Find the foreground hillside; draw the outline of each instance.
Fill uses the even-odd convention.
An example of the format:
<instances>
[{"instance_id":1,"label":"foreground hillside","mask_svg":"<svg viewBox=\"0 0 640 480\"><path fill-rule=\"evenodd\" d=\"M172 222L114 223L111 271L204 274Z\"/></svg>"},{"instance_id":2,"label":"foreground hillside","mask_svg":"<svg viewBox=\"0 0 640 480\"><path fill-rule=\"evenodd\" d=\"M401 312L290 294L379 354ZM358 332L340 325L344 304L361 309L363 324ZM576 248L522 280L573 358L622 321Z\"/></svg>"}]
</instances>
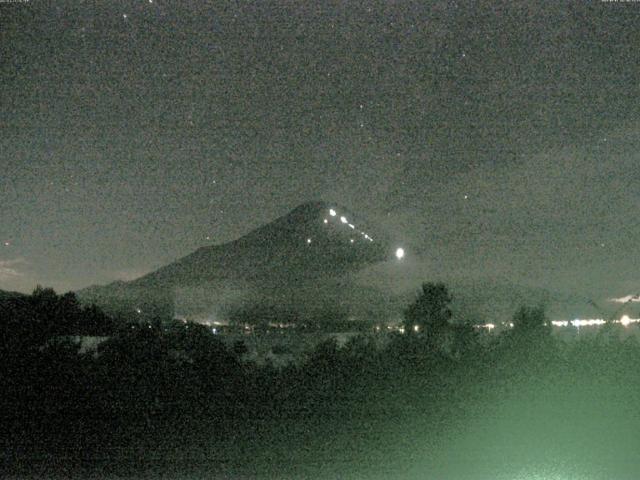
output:
<instances>
[{"instance_id":1,"label":"foreground hillside","mask_svg":"<svg viewBox=\"0 0 640 480\"><path fill-rule=\"evenodd\" d=\"M225 347L208 328L192 324L174 325L171 329L148 326L121 329L99 347L98 356L80 354L77 347L65 340L53 341L46 321L64 318L51 309L39 310L49 300L55 308L65 304L42 291L29 307L51 314L24 324L32 333L30 342L1 343L4 390L0 403L3 419L0 474L8 478L98 478L405 479L444 478L458 480L541 478L632 479L640 466L635 455L640 419L634 408L639 399L640 347L634 341L621 342L610 332L566 345L551 336L539 309L523 309L514 317L515 329L496 336L481 337L472 330L455 327L427 304L431 316L420 317L421 333L396 336L382 348L367 336L356 337L340 349L332 340L316 346L301 365L280 369L244 362L241 349Z\"/></svg>"}]
</instances>

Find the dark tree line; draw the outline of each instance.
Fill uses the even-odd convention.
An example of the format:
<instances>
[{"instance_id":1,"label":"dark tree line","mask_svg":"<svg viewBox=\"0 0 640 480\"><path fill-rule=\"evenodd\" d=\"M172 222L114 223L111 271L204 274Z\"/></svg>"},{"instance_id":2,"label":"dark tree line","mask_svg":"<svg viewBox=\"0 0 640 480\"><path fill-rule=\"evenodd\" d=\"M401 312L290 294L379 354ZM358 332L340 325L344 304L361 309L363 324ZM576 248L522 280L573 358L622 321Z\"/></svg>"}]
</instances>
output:
<instances>
[{"instance_id":1,"label":"dark tree line","mask_svg":"<svg viewBox=\"0 0 640 480\"><path fill-rule=\"evenodd\" d=\"M80 476L95 470L136 476L142 470L203 467L207 473L250 468L262 469L269 458L288 455L290 465L311 455L331 457L333 462L346 461L389 443L404 444L406 436L426 432L435 438L451 425L459 424L502 392L536 381L554 385L563 379L574 383L590 376L607 379L613 372L631 382L633 367L640 367L640 348L634 343L597 337L568 346L552 336L543 308L523 307L514 314L514 327L499 335L485 336L472 326L456 325L450 309L451 296L444 284L425 284L405 313L405 335L397 334L382 344L373 336L356 336L340 348L334 339L320 343L299 363L280 369L268 364L261 366L243 360L243 348L225 345L208 327L191 323L118 325L94 307L81 307L73 295L58 296L52 290L39 288L31 295L0 302L3 358L0 368L5 393L0 397L3 427L0 444L10 461L2 466L20 474L25 467L39 475L41 458L61 458ZM76 343L64 339L65 335L109 335L95 354L80 354ZM630 369L621 371L616 367L623 362ZM397 452L399 460L411 452Z\"/></svg>"}]
</instances>

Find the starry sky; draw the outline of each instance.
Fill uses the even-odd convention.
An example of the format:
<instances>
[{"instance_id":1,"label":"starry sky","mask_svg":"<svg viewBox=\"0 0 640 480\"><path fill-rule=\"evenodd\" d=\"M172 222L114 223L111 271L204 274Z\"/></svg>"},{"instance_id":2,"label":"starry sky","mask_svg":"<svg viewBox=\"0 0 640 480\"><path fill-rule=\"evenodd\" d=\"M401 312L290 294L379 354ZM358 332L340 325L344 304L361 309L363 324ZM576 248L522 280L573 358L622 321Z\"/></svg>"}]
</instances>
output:
<instances>
[{"instance_id":1,"label":"starry sky","mask_svg":"<svg viewBox=\"0 0 640 480\"><path fill-rule=\"evenodd\" d=\"M299 1L47 1L0 2L0 289L30 291L37 282L64 291L119 279L130 280L205 245L232 240L309 200L323 199L347 206L394 233L424 277L447 274L500 277L515 282L570 291L619 296L640 293L640 191L640 49L640 3L569 1Z\"/></svg>"}]
</instances>

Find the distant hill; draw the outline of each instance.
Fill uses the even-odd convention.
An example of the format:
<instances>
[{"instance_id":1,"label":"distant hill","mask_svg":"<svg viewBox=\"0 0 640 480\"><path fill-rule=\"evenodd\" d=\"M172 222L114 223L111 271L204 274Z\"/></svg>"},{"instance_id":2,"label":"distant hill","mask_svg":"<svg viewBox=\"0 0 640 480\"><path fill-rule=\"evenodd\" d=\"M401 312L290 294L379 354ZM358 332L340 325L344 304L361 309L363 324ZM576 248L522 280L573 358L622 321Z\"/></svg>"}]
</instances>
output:
<instances>
[{"instance_id":1,"label":"distant hill","mask_svg":"<svg viewBox=\"0 0 640 480\"><path fill-rule=\"evenodd\" d=\"M640 306L636 303L614 303L603 298L596 298L580 293L559 291L538 287L513 283L506 279L481 278L471 279L452 278L447 282L454 296L454 309L458 311L460 317L486 322L503 321L508 321L519 306L526 305L543 305L548 317L553 320L594 319L598 318L607 320L618 319L625 314L633 318L640 317Z\"/></svg>"},{"instance_id":2,"label":"distant hill","mask_svg":"<svg viewBox=\"0 0 640 480\"><path fill-rule=\"evenodd\" d=\"M546 312L551 319L595 318L602 315L598 310L588 303L589 299L583 296L554 291L548 289L512 283L503 279L478 278L474 279L451 279L448 283L454 299L453 304L454 313L459 319L475 323L500 322L507 322L511 320L515 311L521 306L544 306Z\"/></svg>"},{"instance_id":3,"label":"distant hill","mask_svg":"<svg viewBox=\"0 0 640 480\"><path fill-rule=\"evenodd\" d=\"M414 298L423 282L442 282L446 284L453 298L452 303L454 321L477 323L485 323L508 322L519 307L525 305L532 306L543 305L550 319L601 318L609 318L622 312L627 313L634 318L638 317L637 307L628 305L620 311L620 306L600 299L592 299L582 294L558 291L540 287L515 283L507 278L476 274L472 272L465 276L441 274L437 275L430 273L430 261L413 257L405 264L398 265L391 262L386 262L364 269L358 274L357 283L390 294L387 290L392 290L393 305L407 306Z\"/></svg>"},{"instance_id":4,"label":"distant hill","mask_svg":"<svg viewBox=\"0 0 640 480\"><path fill-rule=\"evenodd\" d=\"M26 297L27 295L17 292L8 291L0 290L0 301L7 300L5 299L19 298Z\"/></svg>"}]
</instances>

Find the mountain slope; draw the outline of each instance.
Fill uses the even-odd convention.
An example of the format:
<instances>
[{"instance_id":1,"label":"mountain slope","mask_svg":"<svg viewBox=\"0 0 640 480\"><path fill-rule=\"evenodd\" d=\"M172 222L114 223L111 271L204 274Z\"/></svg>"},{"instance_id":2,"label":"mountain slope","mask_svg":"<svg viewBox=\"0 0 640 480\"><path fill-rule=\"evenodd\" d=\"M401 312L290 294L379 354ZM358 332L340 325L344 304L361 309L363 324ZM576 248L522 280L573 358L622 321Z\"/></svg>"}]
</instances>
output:
<instances>
[{"instance_id":1,"label":"mountain slope","mask_svg":"<svg viewBox=\"0 0 640 480\"><path fill-rule=\"evenodd\" d=\"M371 240L368 231L359 224L352 223L354 217L343 209L334 208L323 202L314 202L301 205L286 215L234 241L220 245L204 247L175 262L132 282L136 286L154 286L159 287L195 285L218 280L269 281L280 279L284 281L337 275L357 269L366 264L384 260L388 248L383 241Z\"/></svg>"},{"instance_id":2,"label":"mountain slope","mask_svg":"<svg viewBox=\"0 0 640 480\"><path fill-rule=\"evenodd\" d=\"M391 250L388 243L379 232L372 232L364 220L358 218L344 208L320 201L303 204L288 213L234 241L219 245L203 247L188 255L147 275L130 282L117 282L101 287L93 287L77 292L82 301L95 303L112 312L121 308L127 311L148 309L175 310L176 302L186 304L188 310L197 298L207 298L209 304L240 299L246 301L248 297L268 297L278 303L292 303L292 299L302 297L301 291L311 291L315 288L339 291L341 282L335 279L344 278L366 266L382 261L391 256ZM316 291L317 298L322 298L322 292Z\"/></svg>"}]
</instances>

